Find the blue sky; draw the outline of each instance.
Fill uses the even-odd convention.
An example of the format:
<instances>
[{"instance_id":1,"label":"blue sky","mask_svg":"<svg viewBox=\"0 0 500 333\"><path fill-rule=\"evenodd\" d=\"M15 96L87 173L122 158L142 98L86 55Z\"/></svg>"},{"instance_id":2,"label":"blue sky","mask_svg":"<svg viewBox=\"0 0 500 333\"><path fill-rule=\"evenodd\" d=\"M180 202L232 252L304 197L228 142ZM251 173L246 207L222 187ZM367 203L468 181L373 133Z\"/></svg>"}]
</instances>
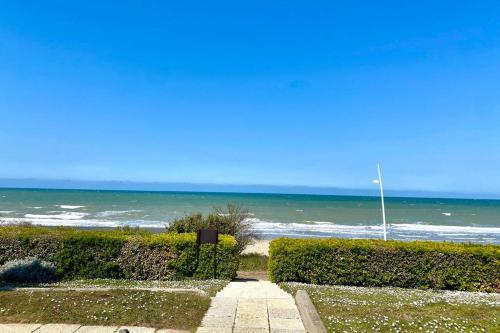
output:
<instances>
[{"instance_id":1,"label":"blue sky","mask_svg":"<svg viewBox=\"0 0 500 333\"><path fill-rule=\"evenodd\" d=\"M378 162L382 163L386 186L391 189L500 194L500 1L414 1L411 5L396 1L229 1L225 2L155 1L0 1L0 178L21 178L152 181L235 184L297 185L369 188Z\"/></svg>"}]
</instances>

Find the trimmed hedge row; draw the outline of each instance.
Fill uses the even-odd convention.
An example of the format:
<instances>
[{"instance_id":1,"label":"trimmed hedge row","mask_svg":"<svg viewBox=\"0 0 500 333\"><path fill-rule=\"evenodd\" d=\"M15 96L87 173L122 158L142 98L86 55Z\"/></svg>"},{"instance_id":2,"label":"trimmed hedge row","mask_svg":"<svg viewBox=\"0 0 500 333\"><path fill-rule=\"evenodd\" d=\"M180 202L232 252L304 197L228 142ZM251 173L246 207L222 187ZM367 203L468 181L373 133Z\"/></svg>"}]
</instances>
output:
<instances>
[{"instance_id":1,"label":"trimmed hedge row","mask_svg":"<svg viewBox=\"0 0 500 333\"><path fill-rule=\"evenodd\" d=\"M80 230L69 228L50 228L26 226L0 227L0 265L10 260L34 257L53 263L56 267L57 277L64 279L87 278L127 278L143 280L148 279L168 280L189 277L204 279L213 278L213 245L201 245L198 265L196 265L196 234L155 234L143 231L117 230ZM235 277L238 266L237 243L232 236L220 235L217 250L217 277L221 279L231 279Z\"/></svg>"},{"instance_id":2,"label":"trimmed hedge row","mask_svg":"<svg viewBox=\"0 0 500 333\"><path fill-rule=\"evenodd\" d=\"M278 238L270 243L269 274L273 282L295 281L316 284L328 284L362 286L390 286L407 288L438 289L476 291L500 291L500 246L492 245L482 245L424 241L405 242L399 241L333 239L300 239Z\"/></svg>"}]
</instances>

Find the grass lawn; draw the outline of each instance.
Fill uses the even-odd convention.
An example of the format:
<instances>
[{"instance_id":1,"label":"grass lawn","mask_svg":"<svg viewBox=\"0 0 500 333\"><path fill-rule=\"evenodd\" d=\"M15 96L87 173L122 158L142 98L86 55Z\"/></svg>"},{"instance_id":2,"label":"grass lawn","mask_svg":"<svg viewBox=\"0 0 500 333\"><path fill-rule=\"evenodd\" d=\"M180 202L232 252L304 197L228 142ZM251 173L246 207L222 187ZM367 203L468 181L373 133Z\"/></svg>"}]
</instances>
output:
<instances>
[{"instance_id":1,"label":"grass lawn","mask_svg":"<svg viewBox=\"0 0 500 333\"><path fill-rule=\"evenodd\" d=\"M0 323L74 323L86 325L134 325L164 328L194 330L199 324L210 303L210 298L189 292L172 292L133 290L87 291L36 291L21 290L17 291L0 291Z\"/></svg>"},{"instance_id":2,"label":"grass lawn","mask_svg":"<svg viewBox=\"0 0 500 333\"><path fill-rule=\"evenodd\" d=\"M326 327L329 332L496 332L500 332L500 294L440 291L427 291L393 288L372 288L329 286L321 286L293 283L284 283L279 285L285 290L294 294L299 289L305 289L311 297Z\"/></svg>"},{"instance_id":3,"label":"grass lawn","mask_svg":"<svg viewBox=\"0 0 500 333\"><path fill-rule=\"evenodd\" d=\"M240 271L267 271L268 257L269 256L265 256L256 254L248 254L240 256L239 272Z\"/></svg>"}]
</instances>

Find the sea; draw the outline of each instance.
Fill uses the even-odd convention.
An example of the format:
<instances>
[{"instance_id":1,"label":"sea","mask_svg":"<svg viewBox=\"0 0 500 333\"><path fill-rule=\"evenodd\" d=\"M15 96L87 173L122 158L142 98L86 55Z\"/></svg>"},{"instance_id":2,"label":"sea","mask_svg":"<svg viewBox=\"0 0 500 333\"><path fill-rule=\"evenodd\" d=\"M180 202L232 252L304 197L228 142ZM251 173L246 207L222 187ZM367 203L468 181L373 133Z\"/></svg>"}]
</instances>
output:
<instances>
[{"instance_id":1,"label":"sea","mask_svg":"<svg viewBox=\"0 0 500 333\"><path fill-rule=\"evenodd\" d=\"M126 226L162 229L175 219L194 212L208 213L213 207L234 203L243 205L251 212L248 221L257 236L263 239L270 239L283 236L294 237L383 238L380 197L363 196L231 193L84 190L24 189L0 189L0 225L27 222L37 225L51 226L104 227ZM490 243L500 244L500 200L419 198L408 198L390 197L385 200L389 239L406 240L442 240L459 242Z\"/></svg>"}]
</instances>

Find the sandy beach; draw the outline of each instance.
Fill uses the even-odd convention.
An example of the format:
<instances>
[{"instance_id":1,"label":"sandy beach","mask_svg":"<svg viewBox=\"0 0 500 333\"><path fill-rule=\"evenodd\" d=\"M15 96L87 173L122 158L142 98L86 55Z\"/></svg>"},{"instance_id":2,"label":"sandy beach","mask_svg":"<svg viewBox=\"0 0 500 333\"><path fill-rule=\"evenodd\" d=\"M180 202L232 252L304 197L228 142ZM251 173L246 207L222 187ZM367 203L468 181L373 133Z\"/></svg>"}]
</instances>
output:
<instances>
[{"instance_id":1,"label":"sandy beach","mask_svg":"<svg viewBox=\"0 0 500 333\"><path fill-rule=\"evenodd\" d=\"M253 244L247 246L243 252L241 253L244 254L256 254L269 256L269 245L271 241L272 240L255 240Z\"/></svg>"}]
</instances>

